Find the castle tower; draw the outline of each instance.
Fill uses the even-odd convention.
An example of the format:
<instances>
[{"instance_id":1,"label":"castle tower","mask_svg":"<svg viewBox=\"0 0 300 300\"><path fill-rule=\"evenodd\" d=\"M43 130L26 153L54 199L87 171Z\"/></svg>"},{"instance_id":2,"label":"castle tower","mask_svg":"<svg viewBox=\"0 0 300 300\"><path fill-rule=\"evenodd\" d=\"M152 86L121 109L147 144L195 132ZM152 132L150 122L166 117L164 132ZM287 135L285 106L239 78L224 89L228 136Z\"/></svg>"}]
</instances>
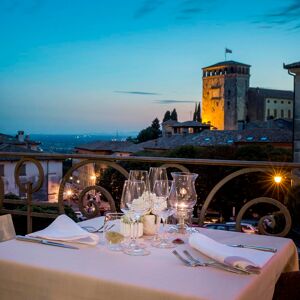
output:
<instances>
[{"instance_id":1,"label":"castle tower","mask_svg":"<svg viewBox=\"0 0 300 300\"><path fill-rule=\"evenodd\" d=\"M245 122L247 115L247 92L249 87L250 71L250 65L245 64L233 61L225 61L203 68L203 85L202 108L202 122L211 124L219 130L237 130L239 121Z\"/></svg>"}]
</instances>

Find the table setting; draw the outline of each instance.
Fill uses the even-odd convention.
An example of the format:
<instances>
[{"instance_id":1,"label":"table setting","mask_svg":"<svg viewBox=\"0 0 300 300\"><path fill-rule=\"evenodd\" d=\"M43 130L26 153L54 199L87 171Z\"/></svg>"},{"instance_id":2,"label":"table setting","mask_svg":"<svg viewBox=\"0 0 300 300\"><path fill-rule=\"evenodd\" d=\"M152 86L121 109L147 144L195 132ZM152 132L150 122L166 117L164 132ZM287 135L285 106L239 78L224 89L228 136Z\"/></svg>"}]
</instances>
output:
<instances>
[{"instance_id":1,"label":"table setting","mask_svg":"<svg viewBox=\"0 0 300 300\"><path fill-rule=\"evenodd\" d=\"M121 212L113 213L76 223L66 215L60 215L45 229L0 243L0 299L115 299L120 296L124 299L271 299L277 279L282 272L299 270L297 250L292 240L288 239L201 228L191 228L186 225L186 220L196 203L197 197L194 184L198 174L178 172L172 173L173 180L169 181L165 168L151 168L149 172L142 170L134 170L130 172L128 180L124 183L121 201ZM173 225L166 224L169 216L174 216L177 220L177 224Z\"/></svg>"}]
</instances>

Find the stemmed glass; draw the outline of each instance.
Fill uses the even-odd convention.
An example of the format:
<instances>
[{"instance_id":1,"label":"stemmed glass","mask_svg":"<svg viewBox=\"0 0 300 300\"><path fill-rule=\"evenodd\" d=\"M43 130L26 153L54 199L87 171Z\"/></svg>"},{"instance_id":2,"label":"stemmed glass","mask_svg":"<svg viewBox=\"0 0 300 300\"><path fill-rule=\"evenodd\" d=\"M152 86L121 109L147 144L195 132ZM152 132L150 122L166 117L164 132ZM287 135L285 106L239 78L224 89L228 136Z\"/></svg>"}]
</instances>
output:
<instances>
[{"instance_id":1,"label":"stemmed glass","mask_svg":"<svg viewBox=\"0 0 300 300\"><path fill-rule=\"evenodd\" d=\"M144 181L146 186L146 189L149 193L150 189L149 175L148 171L144 170L130 170L129 175L129 181Z\"/></svg>"},{"instance_id":2,"label":"stemmed glass","mask_svg":"<svg viewBox=\"0 0 300 300\"><path fill-rule=\"evenodd\" d=\"M173 248L176 246L175 245L169 242L167 238L167 234L166 229L165 229L168 217L174 214L175 213L175 209L171 207L168 203L168 198L170 189L170 185L171 181L167 180L156 180L154 184L153 191L155 197L153 201L152 212L160 218L162 218L163 222L163 233L161 237L157 239L154 240L152 244L154 247L161 248Z\"/></svg>"},{"instance_id":3,"label":"stemmed glass","mask_svg":"<svg viewBox=\"0 0 300 300\"><path fill-rule=\"evenodd\" d=\"M133 234L131 238L132 239L130 244L128 247L124 248L123 252L129 255L137 256L141 256L150 254L150 251L149 251L143 247L139 246L136 240L138 236L138 222L143 215L150 211L151 207L151 203L149 195L144 181L132 181L128 180L126 187L126 191L123 191L123 197L122 201L124 206L122 210L126 215L127 218L132 222Z\"/></svg>"},{"instance_id":4,"label":"stemmed glass","mask_svg":"<svg viewBox=\"0 0 300 300\"><path fill-rule=\"evenodd\" d=\"M149 177L150 187L150 191L153 192L153 188L154 188L155 181L160 180L168 180L167 172L166 168L158 167L151 167L149 171Z\"/></svg>"}]
</instances>

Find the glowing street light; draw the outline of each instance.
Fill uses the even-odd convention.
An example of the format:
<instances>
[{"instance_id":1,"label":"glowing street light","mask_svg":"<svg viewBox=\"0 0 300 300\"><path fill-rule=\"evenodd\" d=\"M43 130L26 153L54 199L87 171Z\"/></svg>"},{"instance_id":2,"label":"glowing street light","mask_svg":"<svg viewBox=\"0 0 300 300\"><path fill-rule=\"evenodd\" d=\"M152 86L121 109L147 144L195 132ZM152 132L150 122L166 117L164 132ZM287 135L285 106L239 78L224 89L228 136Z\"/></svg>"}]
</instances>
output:
<instances>
[{"instance_id":1,"label":"glowing street light","mask_svg":"<svg viewBox=\"0 0 300 300\"><path fill-rule=\"evenodd\" d=\"M278 184L280 184L281 183L283 178L282 177L281 175L275 175L273 178L275 183Z\"/></svg>"},{"instance_id":2,"label":"glowing street light","mask_svg":"<svg viewBox=\"0 0 300 300\"><path fill-rule=\"evenodd\" d=\"M92 180L96 180L96 175L91 175L90 178Z\"/></svg>"}]
</instances>

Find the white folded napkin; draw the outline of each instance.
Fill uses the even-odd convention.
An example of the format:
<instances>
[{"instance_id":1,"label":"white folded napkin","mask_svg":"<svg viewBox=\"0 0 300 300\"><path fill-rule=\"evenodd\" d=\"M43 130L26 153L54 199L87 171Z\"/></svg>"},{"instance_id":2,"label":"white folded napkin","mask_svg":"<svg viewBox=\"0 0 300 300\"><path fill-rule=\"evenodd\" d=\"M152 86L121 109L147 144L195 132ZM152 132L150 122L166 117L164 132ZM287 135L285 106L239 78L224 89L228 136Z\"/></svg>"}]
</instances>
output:
<instances>
[{"instance_id":1,"label":"white folded napkin","mask_svg":"<svg viewBox=\"0 0 300 300\"><path fill-rule=\"evenodd\" d=\"M241 248L234 248L218 242L210 238L203 234L199 233L193 233L189 238L189 242L190 246L196 249L205 255L221 263L223 263L249 271L258 272L266 264L268 260L272 257L273 253L266 252L249 249Z\"/></svg>"},{"instance_id":2,"label":"white folded napkin","mask_svg":"<svg viewBox=\"0 0 300 300\"><path fill-rule=\"evenodd\" d=\"M60 215L47 227L45 229L26 235L32 237L41 238L51 240L56 240L61 241L81 243L83 244L94 245L98 244L99 240L99 236L96 234L90 233L81 228L78 224L73 221L72 219L65 215Z\"/></svg>"}]
</instances>

